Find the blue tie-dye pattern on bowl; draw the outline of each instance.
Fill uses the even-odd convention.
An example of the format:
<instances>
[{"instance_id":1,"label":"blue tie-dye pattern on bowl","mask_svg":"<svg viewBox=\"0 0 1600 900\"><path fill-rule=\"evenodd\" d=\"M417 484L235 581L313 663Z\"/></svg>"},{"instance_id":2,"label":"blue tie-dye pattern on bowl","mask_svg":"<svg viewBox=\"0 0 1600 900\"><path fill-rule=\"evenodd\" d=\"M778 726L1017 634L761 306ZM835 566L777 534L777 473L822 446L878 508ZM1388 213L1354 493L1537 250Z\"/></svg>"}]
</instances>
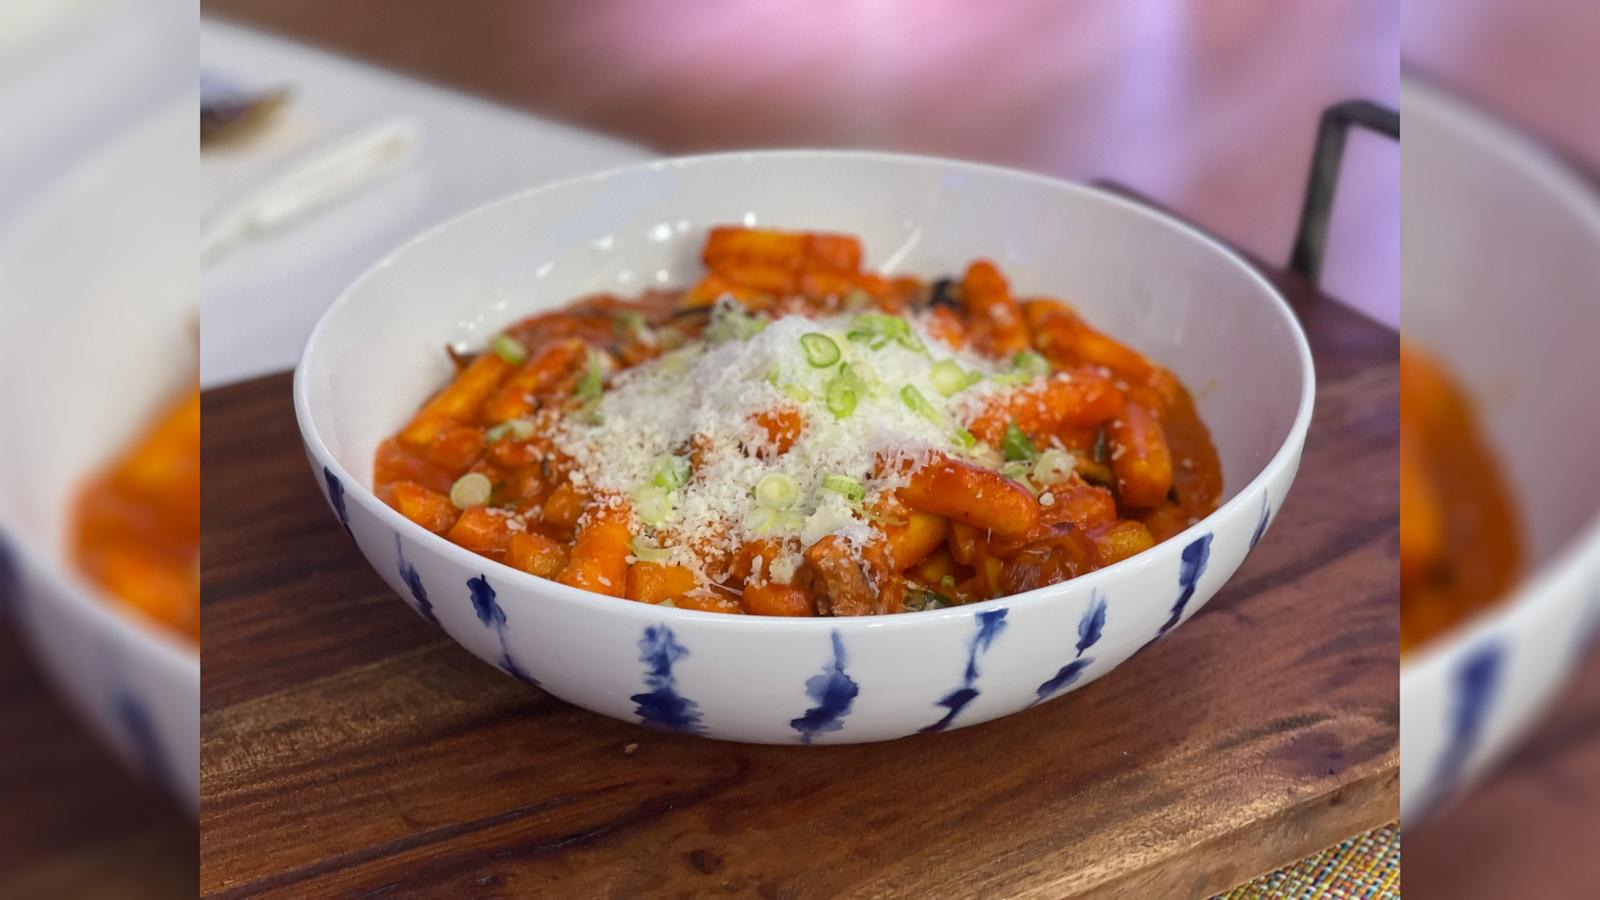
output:
<instances>
[{"instance_id":1,"label":"blue tie-dye pattern on bowl","mask_svg":"<svg viewBox=\"0 0 1600 900\"><path fill-rule=\"evenodd\" d=\"M678 694L673 668L676 663L689 655L689 651L678 643L672 631L664 625L646 627L638 646L640 651L639 660L647 665L645 680L650 692L631 695L630 700L636 704L636 713L644 724L665 729L704 735L697 703Z\"/></svg>"},{"instance_id":2,"label":"blue tie-dye pattern on bowl","mask_svg":"<svg viewBox=\"0 0 1600 900\"><path fill-rule=\"evenodd\" d=\"M1065 665L1051 678L1039 685L1033 704L1040 703L1062 690L1076 683L1083 673L1094 661L1092 657L1085 657L1084 653L1102 638L1107 612L1107 602L1103 596L1097 593L1092 597L1090 605L1078 625L1078 640L1075 646L1076 652L1074 658Z\"/></svg>"},{"instance_id":3,"label":"blue tie-dye pattern on bowl","mask_svg":"<svg viewBox=\"0 0 1600 900\"><path fill-rule=\"evenodd\" d=\"M335 512L340 523L353 539L353 532L350 527L344 488L341 481L328 467L324 466L323 473L329 502Z\"/></svg>"},{"instance_id":4,"label":"blue tie-dye pattern on bowl","mask_svg":"<svg viewBox=\"0 0 1600 900\"><path fill-rule=\"evenodd\" d=\"M1451 722L1445 750L1436 764L1428 787L1423 793L1423 809L1431 808L1453 790L1481 742L1490 711L1499 692L1504 671L1505 651L1498 641L1488 641L1468 654L1455 672L1452 680L1453 702Z\"/></svg>"},{"instance_id":5,"label":"blue tie-dye pattern on bowl","mask_svg":"<svg viewBox=\"0 0 1600 900\"><path fill-rule=\"evenodd\" d=\"M1271 518L1271 513L1268 494L1264 489L1263 493L1260 516L1256 527L1249 542L1249 549L1253 550L1261 539L1269 526Z\"/></svg>"},{"instance_id":6,"label":"blue tie-dye pattern on bowl","mask_svg":"<svg viewBox=\"0 0 1600 900\"><path fill-rule=\"evenodd\" d=\"M517 662L509 652L506 614L497 601L497 595L483 574L468 580L467 584L474 610L481 624L496 631L500 642L501 654L498 664L503 671L533 686L539 686L539 682Z\"/></svg>"},{"instance_id":7,"label":"blue tie-dye pattern on bowl","mask_svg":"<svg viewBox=\"0 0 1600 900\"><path fill-rule=\"evenodd\" d=\"M804 715L790 721L791 727L800 733L802 742L808 744L819 734L837 732L843 729L843 722L860 690L858 685L846 672L846 657L840 633L835 629L831 636L833 659L822 668L821 674L809 678L806 683L806 692L817 705L808 709Z\"/></svg>"},{"instance_id":8,"label":"blue tie-dye pattern on bowl","mask_svg":"<svg viewBox=\"0 0 1600 900\"><path fill-rule=\"evenodd\" d=\"M151 784L169 796L178 796L170 777L164 752L161 747L155 726L144 704L131 694L118 690L113 695L113 710L117 721L132 749L135 767Z\"/></svg>"},{"instance_id":9,"label":"blue tie-dye pattern on bowl","mask_svg":"<svg viewBox=\"0 0 1600 900\"><path fill-rule=\"evenodd\" d=\"M406 584L415 603L416 611L427 621L436 627L441 627L417 569L406 560L403 551L403 541L397 533L395 539L397 554L397 568L402 581Z\"/></svg>"},{"instance_id":10,"label":"blue tie-dye pattern on bowl","mask_svg":"<svg viewBox=\"0 0 1600 900\"><path fill-rule=\"evenodd\" d=\"M977 629L969 645L968 661L962 686L948 694L936 704L949 710L939 721L919 729L921 733L939 732L948 728L960 712L981 693L976 687L979 676L977 664L978 657L987 651L1005 626L1005 618L1009 610L1003 608L976 613Z\"/></svg>"},{"instance_id":11,"label":"blue tie-dye pattern on bowl","mask_svg":"<svg viewBox=\"0 0 1600 900\"><path fill-rule=\"evenodd\" d=\"M1172 608L1169 619L1162 625L1157 634L1157 638L1165 635L1180 622L1188 604L1197 590L1198 581L1207 567L1213 535L1208 532L1185 547L1182 553L1179 577L1180 593Z\"/></svg>"}]
</instances>

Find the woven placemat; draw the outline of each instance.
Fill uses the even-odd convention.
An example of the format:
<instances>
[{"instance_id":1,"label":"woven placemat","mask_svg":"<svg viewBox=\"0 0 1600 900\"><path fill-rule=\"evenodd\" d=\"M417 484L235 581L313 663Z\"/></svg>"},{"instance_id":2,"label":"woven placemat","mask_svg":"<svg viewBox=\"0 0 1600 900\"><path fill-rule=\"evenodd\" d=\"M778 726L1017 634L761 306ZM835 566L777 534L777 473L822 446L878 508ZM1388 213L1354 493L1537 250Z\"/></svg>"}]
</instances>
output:
<instances>
[{"instance_id":1,"label":"woven placemat","mask_svg":"<svg viewBox=\"0 0 1600 900\"><path fill-rule=\"evenodd\" d=\"M1369 900L1398 900L1401 896L1401 837L1398 825L1390 825L1350 839L1299 862L1267 875L1219 896L1218 900Z\"/></svg>"}]
</instances>

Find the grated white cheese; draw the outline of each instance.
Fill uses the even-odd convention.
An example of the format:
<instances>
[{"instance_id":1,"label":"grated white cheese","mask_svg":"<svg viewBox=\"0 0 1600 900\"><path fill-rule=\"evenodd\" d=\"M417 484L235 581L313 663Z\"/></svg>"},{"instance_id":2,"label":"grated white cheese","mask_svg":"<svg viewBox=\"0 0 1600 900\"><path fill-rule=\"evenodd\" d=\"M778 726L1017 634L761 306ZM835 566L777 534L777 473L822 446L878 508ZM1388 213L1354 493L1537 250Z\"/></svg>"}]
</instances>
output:
<instances>
[{"instance_id":1,"label":"grated white cheese","mask_svg":"<svg viewBox=\"0 0 1600 900\"><path fill-rule=\"evenodd\" d=\"M842 494L821 487L826 475L847 476L864 486L868 506L878 494L897 488L904 473L873 477L879 455L919 465L932 450L956 452L956 429L997 385L986 379L946 399L930 382L932 365L948 358L969 372L993 376L1002 365L966 351L952 352L911 323L927 352L892 342L876 350L846 337L855 316L814 319L791 315L772 321L754 337L715 344L700 341L617 375L601 397L593 420L565 419L555 430L555 444L575 461L574 484L623 496L651 483L664 456L699 454L699 465L689 482L671 493L671 510L659 529L634 518L633 532L656 537L674 562L706 575L699 555L731 554L750 539L795 537L802 548L834 533L860 546L871 538L874 528ZM799 490L788 514L765 526L752 488L769 474L785 475ZM777 406L799 409L805 426L787 454L774 453L756 415ZM836 417L825 402L827 381L839 375L841 363L864 368L867 383L849 416ZM831 337L841 351L841 361L822 368L809 363L799 338L814 331ZM773 561L768 571L773 581L787 583L800 563L791 551ZM913 410L899 393L906 384L915 387L944 424Z\"/></svg>"}]
</instances>

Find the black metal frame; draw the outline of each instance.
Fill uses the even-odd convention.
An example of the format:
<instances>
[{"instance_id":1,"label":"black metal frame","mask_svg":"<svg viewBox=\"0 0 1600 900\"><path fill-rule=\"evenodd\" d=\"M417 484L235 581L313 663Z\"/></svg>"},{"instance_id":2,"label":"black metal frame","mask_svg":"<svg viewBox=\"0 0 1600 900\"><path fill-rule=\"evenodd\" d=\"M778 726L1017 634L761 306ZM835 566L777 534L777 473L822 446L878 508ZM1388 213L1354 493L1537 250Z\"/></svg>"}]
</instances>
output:
<instances>
[{"instance_id":1,"label":"black metal frame","mask_svg":"<svg viewBox=\"0 0 1600 900\"><path fill-rule=\"evenodd\" d=\"M1339 103L1325 110L1320 118L1315 149L1289 265L1291 271L1301 274L1314 284L1319 281L1326 245L1328 226L1339 177L1347 134L1352 124L1400 140L1400 116L1398 111L1367 100L1351 100Z\"/></svg>"}]
</instances>

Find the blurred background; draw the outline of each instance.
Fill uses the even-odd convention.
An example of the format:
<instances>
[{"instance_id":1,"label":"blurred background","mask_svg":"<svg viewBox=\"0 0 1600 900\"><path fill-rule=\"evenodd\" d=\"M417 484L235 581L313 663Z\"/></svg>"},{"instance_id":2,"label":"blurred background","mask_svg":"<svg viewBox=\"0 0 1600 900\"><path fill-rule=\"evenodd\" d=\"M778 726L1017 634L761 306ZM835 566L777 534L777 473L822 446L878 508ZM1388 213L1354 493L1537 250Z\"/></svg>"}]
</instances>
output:
<instances>
[{"instance_id":1,"label":"blurred background","mask_svg":"<svg viewBox=\"0 0 1600 900\"><path fill-rule=\"evenodd\" d=\"M1401 54L1407 74L1435 83L1518 131L1538 147L1568 162L1575 181L1550 188L1557 204L1583 211L1591 225L1582 235L1548 231L1534 206L1517 202L1477 203L1457 210L1460 227L1438 222L1460 241L1473 238L1473 217L1506 234L1528 233L1536 238L1475 244L1507 277L1486 280L1482 291L1464 283L1454 304L1441 303L1427 290L1412 292L1411 284L1452 284L1422 267L1437 257L1415 245L1408 224L1403 328L1407 337L1437 341L1431 350L1459 353L1456 376L1469 387L1513 484L1513 501L1530 549L1524 572L1525 585L1588 549L1589 572L1578 572L1570 606L1589 606L1572 614L1593 623L1600 608L1600 566L1594 565L1595 532L1573 545L1574 521L1592 520L1600 495L1593 473L1600 409L1591 396L1599 381L1592 364L1567 361L1576 353L1586 357L1600 312L1591 261L1600 256L1594 236L1594 190L1600 183L1600 119L1594 113L1600 88L1600 60L1593 51L1600 29L1600 5L1570 0L1404 0ZM1592 851L1600 825L1600 658L1592 652L1553 694L1554 706L1505 762L1468 796L1442 809L1436 819L1405 835L1406 895L1420 898L1593 897L1600 861ZM1543 381L1550 399L1522 396L1528 406L1540 405L1554 448L1540 468L1564 469L1568 477L1545 487L1527 462L1528 424L1496 434L1516 402L1506 400L1505 363L1521 367L1524 381ZM1403 165L1407 187L1460 160L1407 142ZM1531 652L1560 660L1591 624L1545 633ZM1556 493L1572 498L1570 511L1546 514ZM1474 348L1473 322L1499 330ZM1560 337L1575 330L1586 336L1575 342ZM1520 361L1508 354L1518 344Z\"/></svg>"},{"instance_id":2,"label":"blurred background","mask_svg":"<svg viewBox=\"0 0 1600 900\"><path fill-rule=\"evenodd\" d=\"M168 898L195 894L198 833L178 775L168 779L168 735L197 735L198 660L192 640L177 639L130 606L126 610L75 561L84 523L78 504L92 481L154 413L194 378L196 333L194 266L174 249L192 245L194 159L192 117L173 142L152 144L151 123L180 103L192 109L196 6L169 0L19 0L0 4L0 387L0 731L0 896L45 897L106 896ZM146 762L151 779L136 778L128 767Z\"/></svg>"}]
</instances>

